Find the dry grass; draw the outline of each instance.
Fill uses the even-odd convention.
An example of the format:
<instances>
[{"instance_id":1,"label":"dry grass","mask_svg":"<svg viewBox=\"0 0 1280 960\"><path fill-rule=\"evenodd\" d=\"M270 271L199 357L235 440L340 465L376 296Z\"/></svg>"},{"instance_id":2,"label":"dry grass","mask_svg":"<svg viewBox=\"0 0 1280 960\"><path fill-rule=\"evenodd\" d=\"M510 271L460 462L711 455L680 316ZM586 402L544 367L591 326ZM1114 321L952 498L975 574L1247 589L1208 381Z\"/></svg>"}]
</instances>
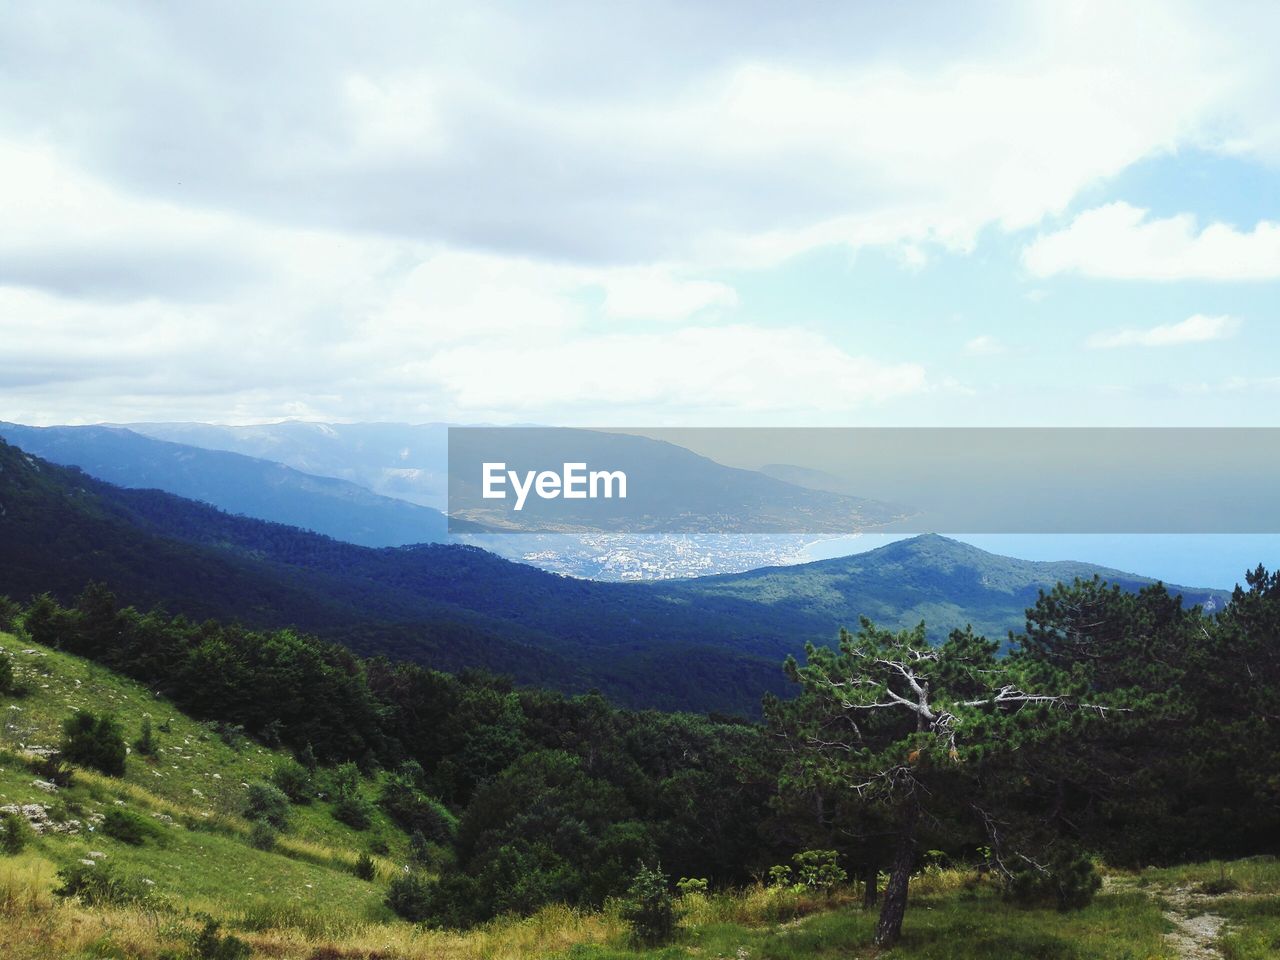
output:
<instances>
[{"instance_id":1,"label":"dry grass","mask_svg":"<svg viewBox=\"0 0 1280 960\"><path fill-rule=\"evenodd\" d=\"M289 960L335 960L380 957L402 960L501 960L562 954L577 945L618 941L624 936L623 925L614 911L587 913L553 905L526 919L505 918L465 933L428 930L403 923L340 924L331 930L317 929L308 919L283 912L270 919L285 926L246 932L234 918L226 927L254 947L254 955ZM5 863L0 879L0 951L5 960L43 960L84 956L126 956L149 960L186 949L201 924L194 918L164 911L137 907L86 908L75 901L59 901L51 896L53 865L37 856L24 856ZM259 914L254 916L255 926L269 919Z\"/></svg>"},{"instance_id":2,"label":"dry grass","mask_svg":"<svg viewBox=\"0 0 1280 960\"><path fill-rule=\"evenodd\" d=\"M56 868L53 863L35 854L27 854L0 859L0 915L9 918L46 911L53 907L52 888Z\"/></svg>"},{"instance_id":3,"label":"dry grass","mask_svg":"<svg viewBox=\"0 0 1280 960\"><path fill-rule=\"evenodd\" d=\"M701 894L693 893L684 895L678 901L681 922L689 926L710 926L720 924L734 924L746 927L762 927L795 920L815 913L847 906L861 901L855 888L840 888L829 895L787 888L767 887L758 883L746 888L728 893Z\"/></svg>"}]
</instances>

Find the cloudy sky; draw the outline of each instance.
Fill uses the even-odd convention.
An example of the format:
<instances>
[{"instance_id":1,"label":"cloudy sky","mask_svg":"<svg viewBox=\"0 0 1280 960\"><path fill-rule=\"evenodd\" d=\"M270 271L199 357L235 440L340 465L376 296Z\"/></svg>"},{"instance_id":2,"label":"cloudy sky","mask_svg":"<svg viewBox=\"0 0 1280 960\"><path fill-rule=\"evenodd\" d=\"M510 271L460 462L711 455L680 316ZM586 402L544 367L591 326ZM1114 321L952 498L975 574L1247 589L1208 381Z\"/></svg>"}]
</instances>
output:
<instances>
[{"instance_id":1,"label":"cloudy sky","mask_svg":"<svg viewBox=\"0 0 1280 960\"><path fill-rule=\"evenodd\" d=\"M0 9L0 418L34 423L192 419L244 422L282 418L555 422L574 424L1280 424L1280 62L1276 3L644 3L79 3L51 0Z\"/></svg>"}]
</instances>

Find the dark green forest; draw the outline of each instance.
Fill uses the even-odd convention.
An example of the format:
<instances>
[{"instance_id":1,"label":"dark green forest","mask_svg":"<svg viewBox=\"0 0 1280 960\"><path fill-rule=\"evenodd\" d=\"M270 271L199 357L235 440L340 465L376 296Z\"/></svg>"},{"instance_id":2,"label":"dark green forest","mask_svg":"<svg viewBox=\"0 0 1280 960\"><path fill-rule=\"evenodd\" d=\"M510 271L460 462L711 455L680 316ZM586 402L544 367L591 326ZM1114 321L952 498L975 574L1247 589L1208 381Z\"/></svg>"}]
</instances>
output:
<instances>
[{"instance_id":1,"label":"dark green forest","mask_svg":"<svg viewBox=\"0 0 1280 960\"><path fill-rule=\"evenodd\" d=\"M1277 852L1280 829L1280 716L1280 577L1259 567L1216 616L1186 605L1158 584L1133 593L1095 579L1044 591L1028 611L1025 631L1001 644L964 630L932 644L924 629L890 632L865 621L857 633L842 633L838 649L811 646L804 660L776 664L792 695L768 698L763 724L700 714L621 709L599 694L568 696L475 671L450 674L383 658L363 659L342 646L292 630L259 630L120 606L108 588L93 583L68 607L43 594L26 606L6 600L1 625L141 680L193 714L293 750L303 763L393 770L381 802L402 826L420 835L437 875L405 893L400 908L413 918L457 927L552 902L593 905L624 891L638 863L659 864L669 877L706 877L714 886L745 882L802 849L832 849L869 879L885 872L881 942L893 942L909 874L926 854L985 864L1014 900L1057 903L1063 910L1087 902L1097 884L1088 856L1125 866Z\"/></svg>"},{"instance_id":2,"label":"dark green forest","mask_svg":"<svg viewBox=\"0 0 1280 960\"><path fill-rule=\"evenodd\" d=\"M473 667L512 676L517 682L572 692L599 689L617 704L758 716L762 694L787 689L777 664L789 654L802 654L805 641L834 645L840 627L867 615L885 627L908 628L925 619L933 642L966 625L995 638L1022 627L1024 610L1053 583L1098 575L1132 592L1152 581L1084 564L1027 562L993 555L944 537L922 536L850 558L694 580L641 583L603 583L558 576L469 547L436 544L372 550L281 524L241 517L159 491L120 489L71 468L56 466L0 441L0 543L0 592L26 599L45 590L66 604L91 580L102 580L131 604L263 629L290 626L333 640L364 656L382 655L454 672ZM1170 591L1200 601L1226 602L1225 592L1172 587Z\"/></svg>"}]
</instances>

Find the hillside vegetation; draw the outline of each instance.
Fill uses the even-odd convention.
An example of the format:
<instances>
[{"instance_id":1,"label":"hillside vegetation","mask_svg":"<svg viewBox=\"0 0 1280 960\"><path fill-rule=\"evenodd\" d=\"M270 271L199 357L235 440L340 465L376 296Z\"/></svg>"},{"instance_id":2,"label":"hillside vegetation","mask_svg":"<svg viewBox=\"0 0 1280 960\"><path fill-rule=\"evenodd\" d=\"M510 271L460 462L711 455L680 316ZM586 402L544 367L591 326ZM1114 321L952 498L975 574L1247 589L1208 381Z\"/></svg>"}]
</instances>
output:
<instances>
[{"instance_id":1,"label":"hillside vegetation","mask_svg":"<svg viewBox=\"0 0 1280 960\"><path fill-rule=\"evenodd\" d=\"M890 903L911 907L890 955L905 957L1179 957L1186 938L1250 960L1276 948L1274 860L1177 868L1183 860L1275 852L1275 742L1266 707L1275 691L1280 578L1258 569L1217 618L1183 606L1158 586L1133 595L1092 581L1057 587L1038 599L1012 653L965 631L933 648L920 630L894 633L870 625L788 668L801 696L768 704L766 725L616 708L598 695L570 698L481 675L451 676L404 664L361 660L342 648L288 630L261 631L122 609L107 589L94 584L68 608L43 595L26 607L0 602L0 686L4 716L0 802L0 942L7 956L278 957L576 956L875 956ZM884 691L907 689L895 664L931 675L932 719L923 726ZM1170 865L1138 874L1110 870L1098 891L1099 863ZM658 945L637 934L666 910ZM857 728L861 747L841 747L840 736ZM824 690L856 680L835 702ZM849 727L860 702L873 713ZM884 909L858 908L879 893Z\"/></svg>"},{"instance_id":2,"label":"hillside vegetation","mask_svg":"<svg viewBox=\"0 0 1280 960\"><path fill-rule=\"evenodd\" d=\"M443 541L446 537L446 518L436 509L376 494L347 480L311 475L272 461L162 441L119 427L96 426L39 428L0 422L0 436L14 445L57 464L79 467L92 476L125 488L158 489L233 513L312 530L344 541L374 547Z\"/></svg>"},{"instance_id":3,"label":"hillside vegetation","mask_svg":"<svg viewBox=\"0 0 1280 960\"><path fill-rule=\"evenodd\" d=\"M0 633L0 651L13 660L24 696L5 699L6 721L0 772L0 806L43 807L49 819L21 853L0 856L0 951L9 960L106 957L152 958L257 956L287 958L460 958L569 956L585 959L693 956L780 958L870 957L874 912L861 910L857 887L838 885L828 893L750 886L735 892L683 894L677 946L653 950L633 945L616 901L598 913L548 905L527 919L502 918L468 932L432 930L399 920L383 903L387 882L402 867L395 853L377 858L375 876L365 881L353 875L355 858L369 845L369 834L337 823L324 801L293 809L293 825L270 852L253 847L242 811L248 783L266 776L289 755L195 721L153 691L76 657ZM1065 914L1043 909L1010 910L993 884L970 870L927 866L916 876L913 900L919 921L890 954L905 960L1023 957L1077 958L1180 958L1173 924L1162 916L1161 898L1185 888L1200 898L1199 907L1229 917L1215 943L1239 960L1262 960L1280 943L1271 905L1280 894L1280 867L1272 860L1116 874L1112 888L1086 910ZM72 785L53 791L35 785L31 766L60 736L61 721L74 709L113 713L126 731L137 731L145 718L162 727L152 758L131 752L123 778L76 769ZM101 898L55 894L76 867L115 878L116 892ZM123 811L151 821L155 830L137 845L111 837L102 827L104 817ZM405 837L391 823L381 822L373 830L399 849ZM253 953L235 954L237 942Z\"/></svg>"},{"instance_id":4,"label":"hillside vegetation","mask_svg":"<svg viewBox=\"0 0 1280 960\"><path fill-rule=\"evenodd\" d=\"M47 589L66 603L91 580L103 581L128 604L264 628L294 626L324 636L365 655L382 654L453 672L474 666L507 674L522 682L573 692L597 689L625 706L701 710L756 717L762 694L787 690L778 665L786 655L801 655L806 641L834 645L840 626L855 627L863 614L894 628L910 628L924 618L935 640L966 624L991 637L1021 627L1025 609L1053 583L1097 575L1133 592L1151 581L1083 564L1039 564L998 557L942 537L921 537L852 558L679 582L620 584L568 579L504 560L476 548L438 545L373 550L279 524L235 516L155 490L123 490L0 443L0 523L9 562L0 565L0 592L24 600ZM1225 593L1174 587L1189 602L1226 601Z\"/></svg>"}]
</instances>

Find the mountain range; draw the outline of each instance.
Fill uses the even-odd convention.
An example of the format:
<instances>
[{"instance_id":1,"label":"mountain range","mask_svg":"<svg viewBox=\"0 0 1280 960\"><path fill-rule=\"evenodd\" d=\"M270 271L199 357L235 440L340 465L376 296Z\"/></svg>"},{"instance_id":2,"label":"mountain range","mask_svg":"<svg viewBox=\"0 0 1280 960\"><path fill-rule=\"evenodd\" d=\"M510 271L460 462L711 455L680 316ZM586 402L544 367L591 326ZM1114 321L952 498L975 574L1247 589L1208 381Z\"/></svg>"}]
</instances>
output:
<instances>
[{"instance_id":1,"label":"mountain range","mask_svg":"<svg viewBox=\"0 0 1280 960\"><path fill-rule=\"evenodd\" d=\"M360 545L376 547L445 541L447 535L445 515L435 508L377 494L350 480L306 473L285 464L237 453L160 440L126 428L112 426L36 427L0 422L0 438L54 463L79 467L91 476L125 488L157 489L209 504L231 513L288 524Z\"/></svg>"},{"instance_id":2,"label":"mountain range","mask_svg":"<svg viewBox=\"0 0 1280 960\"><path fill-rule=\"evenodd\" d=\"M779 662L808 642L831 643L841 625L855 626L862 614L888 626L910 626L924 618L935 636L967 623L994 637L1021 626L1023 612L1040 590L1060 580L1097 575L1131 590L1152 582L1146 578L1085 564L1031 562L998 556L931 534L851 557L715 577L644 583L602 583L557 576L468 546L433 544L375 550L286 525L231 514L172 494L118 487L5 444L0 451L0 592L22 599L45 589L70 598L92 579L105 581L125 602L262 627L292 625L344 643L360 652L410 659L447 670L480 667L567 691L597 688L621 703L750 714L764 692L785 690ZM1224 602L1222 591L1171 587L1193 603Z\"/></svg>"}]
</instances>

